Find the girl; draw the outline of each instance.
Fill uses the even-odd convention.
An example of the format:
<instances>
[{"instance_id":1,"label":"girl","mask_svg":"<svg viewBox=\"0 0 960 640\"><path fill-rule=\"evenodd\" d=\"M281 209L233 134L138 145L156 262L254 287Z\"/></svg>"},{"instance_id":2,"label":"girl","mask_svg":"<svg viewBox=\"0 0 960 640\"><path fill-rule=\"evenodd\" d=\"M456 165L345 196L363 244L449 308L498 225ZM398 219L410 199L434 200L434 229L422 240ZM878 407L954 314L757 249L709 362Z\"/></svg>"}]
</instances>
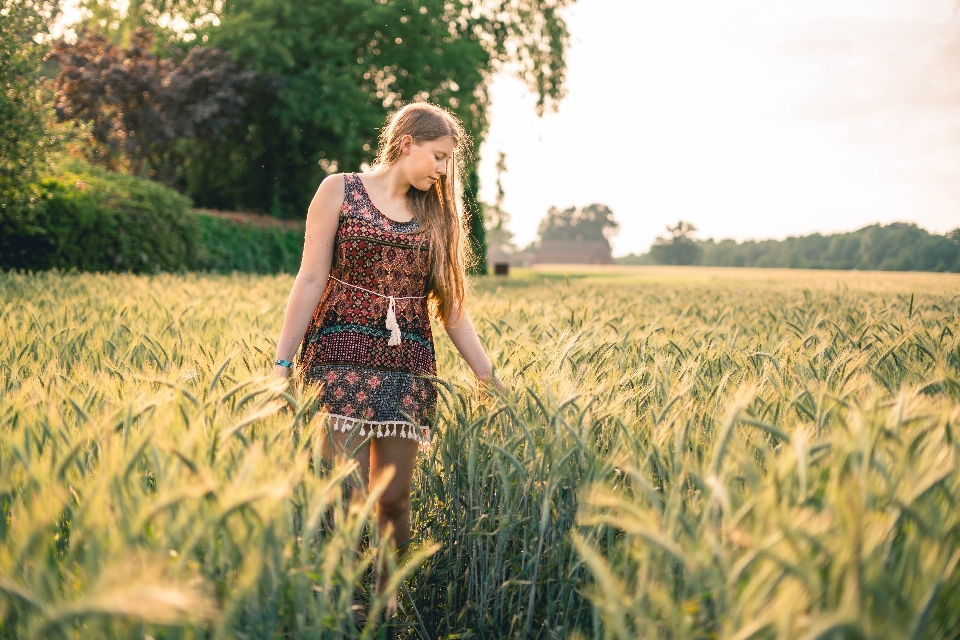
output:
<instances>
[{"instance_id":1,"label":"girl","mask_svg":"<svg viewBox=\"0 0 960 640\"><path fill-rule=\"evenodd\" d=\"M456 154L468 141L460 123L451 113L427 103L409 104L390 118L380 137L380 149L372 173L334 174L324 179L309 207L302 264L291 291L277 347L276 374L289 376L295 351L302 344L298 366L303 382L322 384L322 413L331 431L324 454L356 457L365 483L390 469L394 475L376 508L380 531L391 531L393 548L410 538L410 489L417 449L431 443L430 419L436 407L436 391L424 377L437 375L430 323L431 309L479 381L501 388L464 305L464 229L455 201ZM359 441L359 449L347 445Z\"/></svg>"}]
</instances>

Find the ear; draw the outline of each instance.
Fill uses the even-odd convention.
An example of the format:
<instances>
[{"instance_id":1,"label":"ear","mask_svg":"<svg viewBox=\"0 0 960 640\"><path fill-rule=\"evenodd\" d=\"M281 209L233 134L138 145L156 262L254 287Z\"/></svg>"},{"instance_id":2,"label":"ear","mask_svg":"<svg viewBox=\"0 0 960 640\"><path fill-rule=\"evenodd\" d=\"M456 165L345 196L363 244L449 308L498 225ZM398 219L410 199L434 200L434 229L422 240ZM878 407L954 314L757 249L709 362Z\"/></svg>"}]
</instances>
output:
<instances>
[{"instance_id":1,"label":"ear","mask_svg":"<svg viewBox=\"0 0 960 640\"><path fill-rule=\"evenodd\" d=\"M408 134L401 137L400 144L400 149L402 154L407 155L411 153L414 140L412 136Z\"/></svg>"}]
</instances>

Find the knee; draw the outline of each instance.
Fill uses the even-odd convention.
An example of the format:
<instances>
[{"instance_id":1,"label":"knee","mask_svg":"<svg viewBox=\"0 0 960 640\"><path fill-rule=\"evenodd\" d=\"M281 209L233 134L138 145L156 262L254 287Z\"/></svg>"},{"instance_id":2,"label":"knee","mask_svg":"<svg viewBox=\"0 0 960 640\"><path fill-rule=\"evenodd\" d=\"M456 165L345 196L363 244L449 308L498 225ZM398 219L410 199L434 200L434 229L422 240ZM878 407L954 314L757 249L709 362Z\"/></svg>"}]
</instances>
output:
<instances>
[{"instance_id":1,"label":"knee","mask_svg":"<svg viewBox=\"0 0 960 640\"><path fill-rule=\"evenodd\" d=\"M410 509L410 495L391 495L388 493L382 496L378 502L378 512L381 517L392 521L397 520L409 515Z\"/></svg>"}]
</instances>

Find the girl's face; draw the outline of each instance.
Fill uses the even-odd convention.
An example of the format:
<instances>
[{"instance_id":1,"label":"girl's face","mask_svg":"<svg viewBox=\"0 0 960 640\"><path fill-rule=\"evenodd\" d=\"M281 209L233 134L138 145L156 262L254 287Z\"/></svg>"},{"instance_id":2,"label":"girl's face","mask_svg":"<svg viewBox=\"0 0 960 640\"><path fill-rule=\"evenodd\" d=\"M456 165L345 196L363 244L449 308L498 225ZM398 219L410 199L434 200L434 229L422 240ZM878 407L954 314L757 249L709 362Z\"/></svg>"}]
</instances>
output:
<instances>
[{"instance_id":1,"label":"girl's face","mask_svg":"<svg viewBox=\"0 0 960 640\"><path fill-rule=\"evenodd\" d=\"M403 163L404 173L412 186L422 191L429 189L447 172L448 163L452 158L456 145L455 140L449 136L438 139L419 142L415 141L411 136L407 135L401 141L401 159Z\"/></svg>"}]
</instances>

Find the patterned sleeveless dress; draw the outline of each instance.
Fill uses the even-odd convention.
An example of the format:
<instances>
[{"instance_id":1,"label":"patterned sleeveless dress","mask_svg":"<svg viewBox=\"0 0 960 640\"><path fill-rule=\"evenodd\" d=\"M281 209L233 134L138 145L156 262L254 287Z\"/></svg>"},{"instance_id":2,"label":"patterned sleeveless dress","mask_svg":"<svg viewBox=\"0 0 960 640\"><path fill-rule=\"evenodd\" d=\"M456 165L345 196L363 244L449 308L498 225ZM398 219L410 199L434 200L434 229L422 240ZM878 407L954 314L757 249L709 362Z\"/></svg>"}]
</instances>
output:
<instances>
[{"instance_id":1,"label":"patterned sleeveless dress","mask_svg":"<svg viewBox=\"0 0 960 640\"><path fill-rule=\"evenodd\" d=\"M345 194L336 235L331 277L305 335L298 364L303 381L322 385L322 413L328 414L335 429L349 431L360 425L359 436L412 438L425 448L431 441L431 420L437 404L437 393L431 382L421 376L436 376L436 361L426 296L429 240L416 221L400 223L387 218L375 207L357 174L345 174ZM387 320L392 296L400 342L393 346Z\"/></svg>"}]
</instances>

